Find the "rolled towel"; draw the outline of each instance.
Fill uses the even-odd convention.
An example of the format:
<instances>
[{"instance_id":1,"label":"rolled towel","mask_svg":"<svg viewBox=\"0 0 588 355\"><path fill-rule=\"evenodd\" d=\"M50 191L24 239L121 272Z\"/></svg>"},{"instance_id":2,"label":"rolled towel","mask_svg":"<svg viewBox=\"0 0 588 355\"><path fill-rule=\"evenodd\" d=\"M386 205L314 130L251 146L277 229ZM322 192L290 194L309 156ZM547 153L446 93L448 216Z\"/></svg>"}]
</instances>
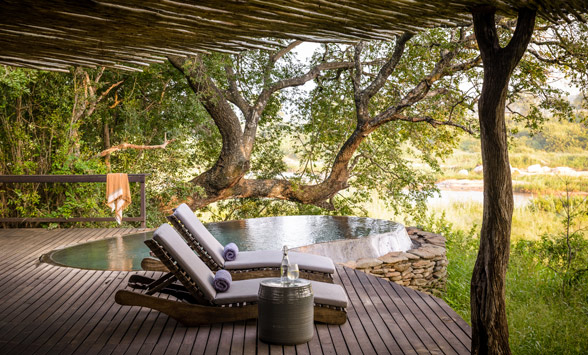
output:
<instances>
[{"instance_id":1,"label":"rolled towel","mask_svg":"<svg viewBox=\"0 0 588 355\"><path fill-rule=\"evenodd\" d=\"M230 273L228 271L224 270L218 270L215 275L214 281L213 282L213 286L217 292L223 292L227 291L230 287L232 281L232 277Z\"/></svg>"},{"instance_id":2,"label":"rolled towel","mask_svg":"<svg viewBox=\"0 0 588 355\"><path fill-rule=\"evenodd\" d=\"M239 252L238 247L235 243L229 243L224 247L223 254L223 258L227 261L233 261L236 259L238 252Z\"/></svg>"}]
</instances>

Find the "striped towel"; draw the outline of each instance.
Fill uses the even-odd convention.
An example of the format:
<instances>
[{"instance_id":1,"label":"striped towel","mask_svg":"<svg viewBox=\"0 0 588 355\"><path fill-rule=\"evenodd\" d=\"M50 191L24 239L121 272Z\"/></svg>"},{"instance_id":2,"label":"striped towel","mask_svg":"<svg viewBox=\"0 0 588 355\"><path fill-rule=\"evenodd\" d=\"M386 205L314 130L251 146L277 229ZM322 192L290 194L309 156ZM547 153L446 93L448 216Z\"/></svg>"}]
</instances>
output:
<instances>
[{"instance_id":1,"label":"striped towel","mask_svg":"<svg viewBox=\"0 0 588 355\"><path fill-rule=\"evenodd\" d=\"M128 175L123 173L116 173L112 174L107 174L106 192L107 200L106 204L108 205L115 214L116 221L120 224L122 223L122 212L131 202L130 188L129 186Z\"/></svg>"}]
</instances>

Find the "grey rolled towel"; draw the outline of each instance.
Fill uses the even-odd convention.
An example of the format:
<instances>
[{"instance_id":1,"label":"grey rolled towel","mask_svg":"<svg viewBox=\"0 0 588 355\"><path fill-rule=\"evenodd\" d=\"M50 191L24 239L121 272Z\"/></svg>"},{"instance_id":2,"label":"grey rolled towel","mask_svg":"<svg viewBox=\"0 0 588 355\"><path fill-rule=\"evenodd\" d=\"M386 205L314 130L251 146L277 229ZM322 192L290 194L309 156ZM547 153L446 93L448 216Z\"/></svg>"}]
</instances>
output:
<instances>
[{"instance_id":1,"label":"grey rolled towel","mask_svg":"<svg viewBox=\"0 0 588 355\"><path fill-rule=\"evenodd\" d=\"M229 243L224 247L223 254L223 258L227 261L234 261L236 258L239 251L238 246L234 243Z\"/></svg>"},{"instance_id":2,"label":"grey rolled towel","mask_svg":"<svg viewBox=\"0 0 588 355\"><path fill-rule=\"evenodd\" d=\"M228 271L224 270L220 270L216 272L215 277L213 282L213 286L217 292L226 292L230 287L232 281L232 277L230 273Z\"/></svg>"}]
</instances>

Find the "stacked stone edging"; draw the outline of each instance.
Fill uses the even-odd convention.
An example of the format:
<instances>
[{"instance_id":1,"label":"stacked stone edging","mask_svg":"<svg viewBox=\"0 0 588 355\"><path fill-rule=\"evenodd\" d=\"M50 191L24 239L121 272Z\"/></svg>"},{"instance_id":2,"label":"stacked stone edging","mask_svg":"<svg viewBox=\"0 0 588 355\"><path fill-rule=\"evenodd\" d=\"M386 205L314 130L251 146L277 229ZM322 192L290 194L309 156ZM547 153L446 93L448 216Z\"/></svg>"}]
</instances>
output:
<instances>
[{"instance_id":1,"label":"stacked stone edging","mask_svg":"<svg viewBox=\"0 0 588 355\"><path fill-rule=\"evenodd\" d=\"M444 291L446 286L448 260L446 256L445 239L442 235L424 231L414 227L406 227L407 232L411 240L419 247L403 252L392 252L377 258L365 258L347 262L342 265L363 271L374 276L388 280L413 289L437 295Z\"/></svg>"}]
</instances>

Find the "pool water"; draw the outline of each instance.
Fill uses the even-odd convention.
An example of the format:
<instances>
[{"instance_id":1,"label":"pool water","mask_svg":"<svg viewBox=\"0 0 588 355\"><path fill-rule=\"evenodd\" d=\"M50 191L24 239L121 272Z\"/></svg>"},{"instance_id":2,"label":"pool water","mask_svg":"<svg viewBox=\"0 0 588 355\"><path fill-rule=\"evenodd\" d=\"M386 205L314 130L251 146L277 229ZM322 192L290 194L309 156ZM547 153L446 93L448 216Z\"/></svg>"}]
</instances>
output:
<instances>
[{"instance_id":1,"label":"pool water","mask_svg":"<svg viewBox=\"0 0 588 355\"><path fill-rule=\"evenodd\" d=\"M387 233L396 229L398 224L390 221L359 217L321 216L286 216L282 217L268 217L224 222L210 223L205 226L217 239L223 245L233 242L237 244L240 250L280 250L284 244L291 248L312 244L337 240L359 238L377 234ZM111 270L141 270L140 264L142 259L149 256L149 250L143 241L151 238L153 232L142 232L135 234L115 237L81 244L51 252L47 255L52 262L60 265L86 269Z\"/></svg>"}]
</instances>

